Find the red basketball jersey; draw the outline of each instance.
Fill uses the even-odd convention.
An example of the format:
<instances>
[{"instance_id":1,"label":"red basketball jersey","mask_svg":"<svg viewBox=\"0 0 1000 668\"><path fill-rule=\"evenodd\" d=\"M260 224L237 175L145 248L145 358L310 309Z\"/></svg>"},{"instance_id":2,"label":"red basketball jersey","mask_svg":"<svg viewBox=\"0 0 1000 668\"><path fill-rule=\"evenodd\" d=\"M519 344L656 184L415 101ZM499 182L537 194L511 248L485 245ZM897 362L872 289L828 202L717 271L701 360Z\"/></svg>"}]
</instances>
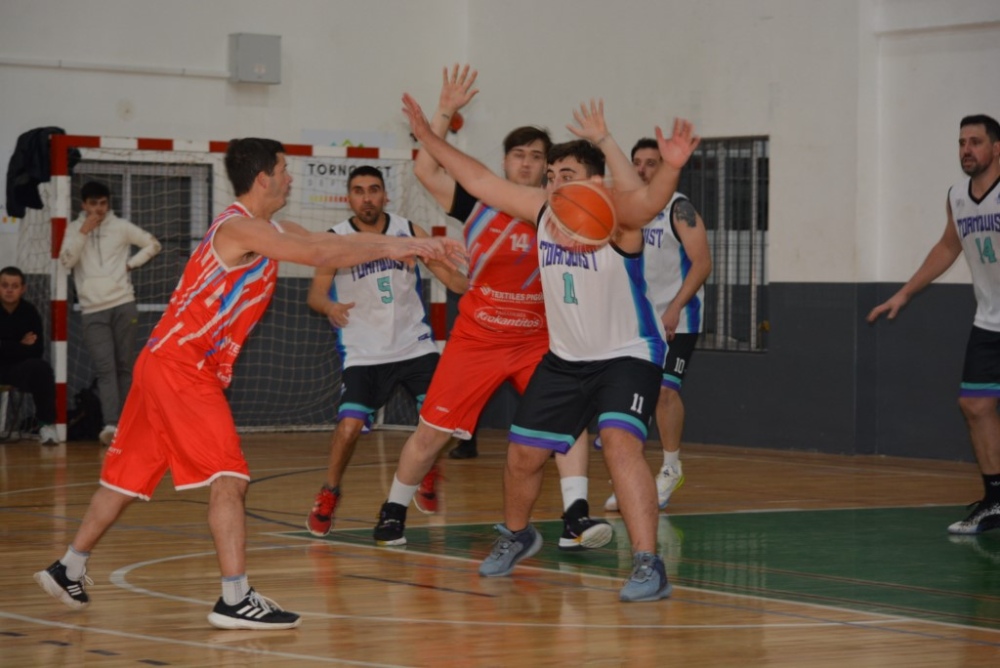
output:
<instances>
[{"instance_id":1,"label":"red basketball jersey","mask_svg":"<svg viewBox=\"0 0 1000 668\"><path fill-rule=\"evenodd\" d=\"M469 288L459 302L459 312L464 317L456 319L455 328L464 328L475 323L480 336L488 332L497 333L502 341L508 334L547 337L545 313L536 248L536 227L531 224L477 202L466 219L464 236L469 253Z\"/></svg>"},{"instance_id":2,"label":"red basketball jersey","mask_svg":"<svg viewBox=\"0 0 1000 668\"><path fill-rule=\"evenodd\" d=\"M146 346L152 354L192 364L225 387L231 382L232 367L245 340L265 311L272 297L277 277L278 262L261 256L244 265L228 268L221 263L213 247L213 239L220 226L231 218L252 217L240 203L234 203L216 217L207 233L189 260L179 283L172 296L166 311L149 338ZM270 221L279 230L277 223Z\"/></svg>"}]
</instances>

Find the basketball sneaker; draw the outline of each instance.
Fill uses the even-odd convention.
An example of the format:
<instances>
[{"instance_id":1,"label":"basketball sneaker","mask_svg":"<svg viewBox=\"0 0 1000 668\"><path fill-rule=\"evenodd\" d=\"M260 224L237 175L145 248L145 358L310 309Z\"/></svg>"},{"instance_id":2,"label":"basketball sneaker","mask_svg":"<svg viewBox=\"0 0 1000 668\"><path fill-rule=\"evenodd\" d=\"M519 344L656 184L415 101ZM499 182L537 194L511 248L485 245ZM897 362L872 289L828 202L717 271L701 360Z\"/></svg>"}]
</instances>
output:
<instances>
[{"instance_id":1,"label":"basketball sneaker","mask_svg":"<svg viewBox=\"0 0 1000 668\"><path fill-rule=\"evenodd\" d=\"M490 554L484 559L479 568L479 575L486 577L501 577L509 575L517 563L537 553L542 545L542 537L530 523L524 530L512 532L500 523L494 527L500 534L493 544Z\"/></svg>"},{"instance_id":2,"label":"basketball sneaker","mask_svg":"<svg viewBox=\"0 0 1000 668\"><path fill-rule=\"evenodd\" d=\"M448 457L452 459L469 459L478 457L477 440L475 434L469 440L460 440L456 446L448 452Z\"/></svg>"},{"instance_id":3,"label":"basketball sneaker","mask_svg":"<svg viewBox=\"0 0 1000 668\"><path fill-rule=\"evenodd\" d=\"M679 461L676 467L664 466L659 472L656 477L656 482L658 497L658 505L661 510L666 508L673 492L677 490L683 483L685 479L683 473L681 464Z\"/></svg>"},{"instance_id":4,"label":"basketball sneaker","mask_svg":"<svg viewBox=\"0 0 1000 668\"><path fill-rule=\"evenodd\" d=\"M425 476L418 487L417 492L414 497L414 504L419 511L425 514L434 514L438 511L439 501L437 490L438 484L442 477L439 467L435 464Z\"/></svg>"},{"instance_id":5,"label":"basketball sneaker","mask_svg":"<svg viewBox=\"0 0 1000 668\"><path fill-rule=\"evenodd\" d=\"M42 445L55 445L59 443L59 437L55 425L48 424L50 425L42 425L39 430L39 439Z\"/></svg>"},{"instance_id":6,"label":"basketball sneaker","mask_svg":"<svg viewBox=\"0 0 1000 668\"><path fill-rule=\"evenodd\" d=\"M98 437L102 445L109 446L115 437L117 430L116 425L109 425L104 426Z\"/></svg>"},{"instance_id":7,"label":"basketball sneaker","mask_svg":"<svg viewBox=\"0 0 1000 668\"><path fill-rule=\"evenodd\" d=\"M405 545L407 541L404 534L407 508L403 505L386 501L381 507L378 522L373 531L373 537L377 545L385 547Z\"/></svg>"},{"instance_id":8,"label":"basketball sneaker","mask_svg":"<svg viewBox=\"0 0 1000 668\"><path fill-rule=\"evenodd\" d=\"M648 552L636 552L633 557L633 571L620 592L619 597L622 602L641 602L654 601L669 597L672 591L672 585L668 582L663 561L659 556Z\"/></svg>"},{"instance_id":9,"label":"basketball sneaker","mask_svg":"<svg viewBox=\"0 0 1000 668\"><path fill-rule=\"evenodd\" d=\"M334 511L339 500L340 493L324 485L316 496L314 505L307 519L306 526L309 532L313 535L319 537L327 535L332 527Z\"/></svg>"},{"instance_id":10,"label":"basketball sneaker","mask_svg":"<svg viewBox=\"0 0 1000 668\"><path fill-rule=\"evenodd\" d=\"M33 576L36 581L46 593L59 600L67 606L73 609L81 609L89 605L89 597L85 590L85 586L93 585L93 581L84 574L80 580L70 580L66 574L66 567L58 560L45 570L37 572Z\"/></svg>"},{"instance_id":11,"label":"basketball sneaker","mask_svg":"<svg viewBox=\"0 0 1000 668\"><path fill-rule=\"evenodd\" d=\"M951 524L948 528L948 533L962 535L977 534L994 529L1000 528L1000 503L984 499L972 505L972 511L964 520Z\"/></svg>"},{"instance_id":12,"label":"basketball sneaker","mask_svg":"<svg viewBox=\"0 0 1000 668\"><path fill-rule=\"evenodd\" d=\"M616 496L613 492L605 502L604 507L605 511L612 512L619 512L619 506L618 501Z\"/></svg>"},{"instance_id":13,"label":"basketball sneaker","mask_svg":"<svg viewBox=\"0 0 1000 668\"><path fill-rule=\"evenodd\" d=\"M233 606L227 605L221 596L207 618L212 626L222 629L283 630L297 627L301 620L298 614L285 611L272 600L261 595L251 588L245 598Z\"/></svg>"},{"instance_id":14,"label":"basketball sneaker","mask_svg":"<svg viewBox=\"0 0 1000 668\"><path fill-rule=\"evenodd\" d=\"M589 517L589 503L584 499L577 499L562 516L564 524L564 530L559 540L559 549L567 551L578 551L586 549L594 549L602 547L612 540L614 532L610 524L602 520L594 520Z\"/></svg>"}]
</instances>

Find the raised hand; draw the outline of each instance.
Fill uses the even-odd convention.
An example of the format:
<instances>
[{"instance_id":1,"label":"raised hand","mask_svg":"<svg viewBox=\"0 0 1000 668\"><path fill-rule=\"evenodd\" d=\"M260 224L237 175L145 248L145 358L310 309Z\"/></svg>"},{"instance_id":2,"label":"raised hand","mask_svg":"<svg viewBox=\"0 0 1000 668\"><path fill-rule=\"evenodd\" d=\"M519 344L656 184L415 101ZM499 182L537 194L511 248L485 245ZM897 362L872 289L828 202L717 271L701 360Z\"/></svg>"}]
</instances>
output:
<instances>
[{"instance_id":1,"label":"raised hand","mask_svg":"<svg viewBox=\"0 0 1000 668\"><path fill-rule=\"evenodd\" d=\"M478 75L477 70L471 70L468 64L461 67L457 63L452 66L450 73L446 66L443 70L443 82L439 99L439 108L450 115L467 105L480 90L472 88Z\"/></svg>"},{"instance_id":2,"label":"raised hand","mask_svg":"<svg viewBox=\"0 0 1000 668\"><path fill-rule=\"evenodd\" d=\"M415 99L407 93L402 96L403 107L402 111L407 117L413 134L416 139L421 141L429 135L433 134L428 121L422 109Z\"/></svg>"},{"instance_id":3,"label":"raised hand","mask_svg":"<svg viewBox=\"0 0 1000 668\"><path fill-rule=\"evenodd\" d=\"M693 124L686 119L674 118L673 133L669 139L665 139L660 126L655 127L656 138L663 163L679 170L684 166L700 142L700 137L693 134Z\"/></svg>"},{"instance_id":4,"label":"raised hand","mask_svg":"<svg viewBox=\"0 0 1000 668\"><path fill-rule=\"evenodd\" d=\"M574 110L573 115L576 126L572 125L565 126L571 133L596 145L609 135L604 115L603 99L596 100L592 98L589 103L581 103L579 110Z\"/></svg>"}]
</instances>

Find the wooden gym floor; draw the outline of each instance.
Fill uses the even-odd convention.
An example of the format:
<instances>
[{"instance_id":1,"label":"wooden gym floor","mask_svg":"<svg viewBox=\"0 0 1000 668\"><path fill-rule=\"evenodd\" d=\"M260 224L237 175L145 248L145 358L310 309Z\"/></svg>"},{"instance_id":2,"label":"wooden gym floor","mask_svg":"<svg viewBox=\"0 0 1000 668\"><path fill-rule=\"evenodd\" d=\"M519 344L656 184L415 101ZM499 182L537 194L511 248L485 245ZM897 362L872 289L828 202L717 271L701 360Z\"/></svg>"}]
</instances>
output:
<instances>
[{"instance_id":1,"label":"wooden gym floor","mask_svg":"<svg viewBox=\"0 0 1000 668\"><path fill-rule=\"evenodd\" d=\"M489 549L500 514L505 432L483 432L478 460L444 461L443 511L426 517L410 507L406 549L375 548L369 538L375 515L388 490L405 432L378 431L363 437L347 475L334 533L316 540L302 528L325 469L328 433L247 435L243 444L255 479L248 498L249 570L252 585L304 619L295 631L217 631L204 620L219 595L217 566L205 522L206 491L176 493L167 477L150 503L135 503L97 548L89 566L91 606L74 612L42 593L30 576L63 554L96 486L103 450L96 442L45 447L26 441L0 445L0 666L244 666L248 665L473 666L987 666L1000 666L1000 535L949 539L945 530L982 491L975 465L873 457L847 457L690 444L682 452L687 480L661 518L659 543L675 588L672 598L656 603L620 604L616 594L630 567L628 541L619 517L600 510L610 489L600 452L591 451L591 514L615 522L616 540L599 551L566 554L556 549L561 508L557 474L551 465L534 516L546 542L538 556L523 563L509 579L480 579L476 566ZM662 458L652 442L646 449L652 467Z\"/></svg>"}]
</instances>

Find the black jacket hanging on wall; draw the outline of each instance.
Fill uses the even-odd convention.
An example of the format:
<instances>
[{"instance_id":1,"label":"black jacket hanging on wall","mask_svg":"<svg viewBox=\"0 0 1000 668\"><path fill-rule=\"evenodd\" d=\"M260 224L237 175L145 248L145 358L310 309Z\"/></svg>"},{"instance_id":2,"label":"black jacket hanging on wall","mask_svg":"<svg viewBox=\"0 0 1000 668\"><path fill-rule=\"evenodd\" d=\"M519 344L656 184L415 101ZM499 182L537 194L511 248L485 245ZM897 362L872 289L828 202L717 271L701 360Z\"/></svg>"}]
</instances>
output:
<instances>
[{"instance_id":1,"label":"black jacket hanging on wall","mask_svg":"<svg viewBox=\"0 0 1000 668\"><path fill-rule=\"evenodd\" d=\"M38 189L38 184L50 181L50 135L55 134L66 134L62 128L51 126L33 129L20 135L9 163L6 188L6 208L9 216L23 218L27 208L40 209L44 207ZM79 150L71 149L69 157L70 170L80 159Z\"/></svg>"}]
</instances>

